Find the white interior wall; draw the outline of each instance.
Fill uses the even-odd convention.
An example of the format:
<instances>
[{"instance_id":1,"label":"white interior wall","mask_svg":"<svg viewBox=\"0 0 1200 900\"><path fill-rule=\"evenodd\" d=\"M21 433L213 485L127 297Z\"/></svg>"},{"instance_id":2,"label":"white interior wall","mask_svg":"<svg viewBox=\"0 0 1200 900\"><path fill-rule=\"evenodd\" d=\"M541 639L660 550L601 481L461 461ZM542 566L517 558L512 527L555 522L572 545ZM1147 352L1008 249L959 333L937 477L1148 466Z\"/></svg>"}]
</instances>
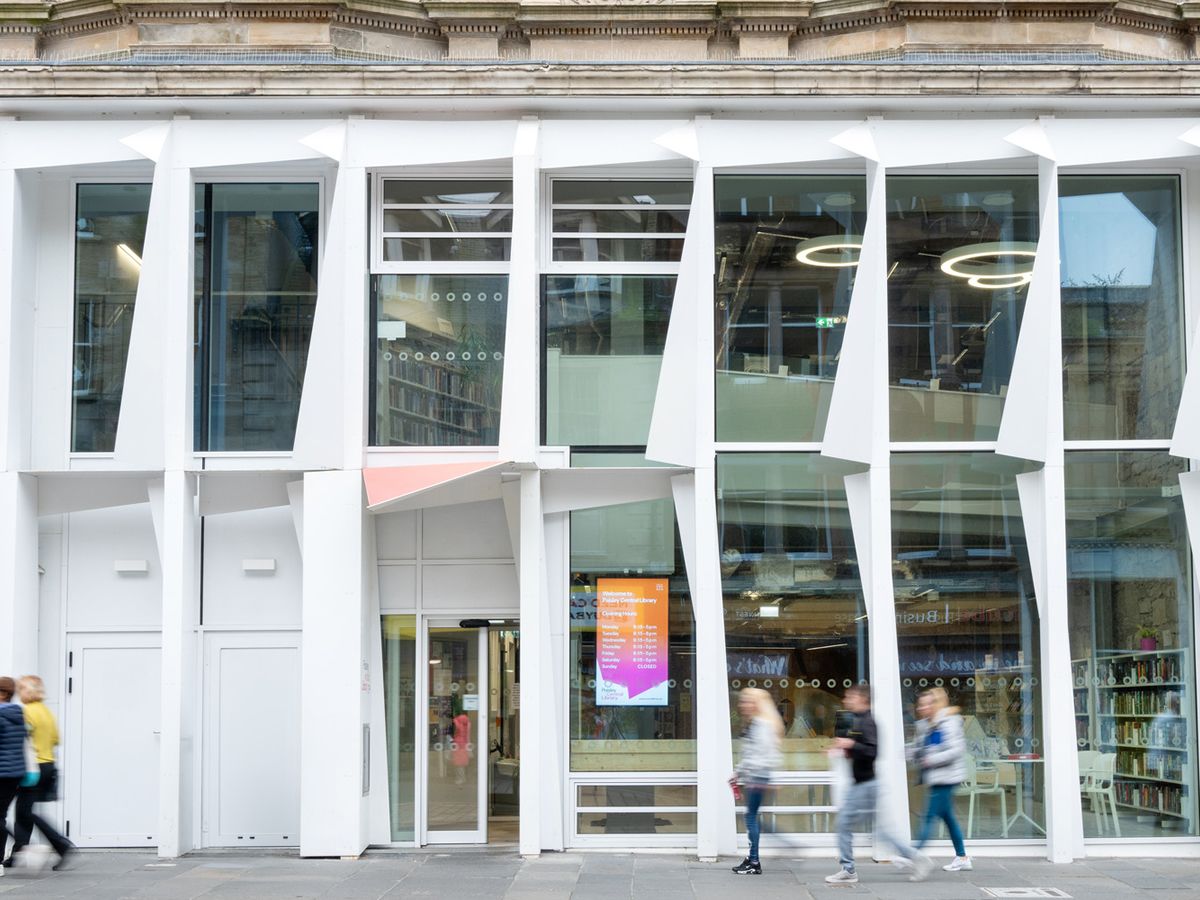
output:
<instances>
[{"instance_id":1,"label":"white interior wall","mask_svg":"<svg viewBox=\"0 0 1200 900\"><path fill-rule=\"evenodd\" d=\"M68 516L67 559L67 627L72 631L92 628L161 628L162 614L162 575L149 504L136 505L73 513ZM116 560L146 562L149 570L144 573L118 573L113 569Z\"/></svg>"},{"instance_id":2,"label":"white interior wall","mask_svg":"<svg viewBox=\"0 0 1200 900\"><path fill-rule=\"evenodd\" d=\"M205 516L203 527L203 579L202 616L205 627L296 627L300 626L302 581L301 555L290 511L286 506ZM275 567L273 571L245 571L245 560L272 560Z\"/></svg>"}]
</instances>

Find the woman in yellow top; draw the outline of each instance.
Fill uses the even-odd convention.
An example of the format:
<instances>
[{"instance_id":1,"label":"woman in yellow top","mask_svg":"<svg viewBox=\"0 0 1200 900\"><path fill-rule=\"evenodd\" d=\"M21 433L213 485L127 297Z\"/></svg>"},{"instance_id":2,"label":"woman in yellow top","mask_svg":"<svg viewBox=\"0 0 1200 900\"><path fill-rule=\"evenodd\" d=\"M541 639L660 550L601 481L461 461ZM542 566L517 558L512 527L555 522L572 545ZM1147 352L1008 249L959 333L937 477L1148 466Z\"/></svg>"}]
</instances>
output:
<instances>
[{"instance_id":1,"label":"woman in yellow top","mask_svg":"<svg viewBox=\"0 0 1200 900\"><path fill-rule=\"evenodd\" d=\"M17 693L22 705L30 739L37 756L41 777L36 785L20 789L17 797L13 856L4 862L7 867L18 852L28 844L35 826L60 856L53 868L59 870L65 868L77 848L34 809L36 803L56 801L58 776L54 750L60 741L55 717L44 703L45 691L43 680L36 675L26 675L17 680Z\"/></svg>"}]
</instances>

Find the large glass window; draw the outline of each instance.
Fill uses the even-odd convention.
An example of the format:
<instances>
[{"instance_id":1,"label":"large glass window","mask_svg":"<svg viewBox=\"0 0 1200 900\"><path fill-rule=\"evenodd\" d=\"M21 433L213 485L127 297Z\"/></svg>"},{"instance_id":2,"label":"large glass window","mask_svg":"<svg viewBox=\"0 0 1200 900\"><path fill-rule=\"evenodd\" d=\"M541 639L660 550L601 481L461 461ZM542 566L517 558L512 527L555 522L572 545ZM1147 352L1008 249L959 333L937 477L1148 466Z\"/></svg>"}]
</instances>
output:
<instances>
[{"instance_id":1,"label":"large glass window","mask_svg":"<svg viewBox=\"0 0 1200 900\"><path fill-rule=\"evenodd\" d=\"M417 750L415 677L416 673L416 618L412 615L384 615L382 619L382 639L386 738L388 757L388 790L392 841L411 841L415 839L415 755Z\"/></svg>"},{"instance_id":2,"label":"large glass window","mask_svg":"<svg viewBox=\"0 0 1200 900\"><path fill-rule=\"evenodd\" d=\"M1064 427L1066 439L1163 439L1171 437L1184 376L1179 181L1175 176L1122 176L1073 176L1060 178L1060 240L1063 352Z\"/></svg>"},{"instance_id":3,"label":"large glass window","mask_svg":"<svg viewBox=\"0 0 1200 900\"><path fill-rule=\"evenodd\" d=\"M1187 464L1161 451L1068 453L1066 459L1066 507L1068 538L1069 623L1085 834L1090 837L1150 837L1197 834L1197 742L1192 578L1184 512L1178 481Z\"/></svg>"},{"instance_id":4,"label":"large glass window","mask_svg":"<svg viewBox=\"0 0 1200 900\"><path fill-rule=\"evenodd\" d=\"M115 440L137 288L139 280L150 196L149 184L80 184L76 195L73 397L72 452L113 452Z\"/></svg>"},{"instance_id":5,"label":"large glass window","mask_svg":"<svg viewBox=\"0 0 1200 900\"><path fill-rule=\"evenodd\" d=\"M1031 279L1038 232L1038 188L1035 176L980 177L976 176L895 176L887 179L888 287L891 436L896 441L994 440L997 435L1028 285Z\"/></svg>"},{"instance_id":6,"label":"large glass window","mask_svg":"<svg viewBox=\"0 0 1200 900\"><path fill-rule=\"evenodd\" d=\"M545 444L595 447L644 445L647 439L690 202L690 181L556 180L552 183L550 257L543 283L543 430Z\"/></svg>"},{"instance_id":7,"label":"large glass window","mask_svg":"<svg viewBox=\"0 0 1200 900\"><path fill-rule=\"evenodd\" d=\"M909 710L923 689L942 686L962 712L967 749L967 780L956 796L962 822L970 822L968 838L1041 838L1045 826L1039 625L1015 479L1024 464L988 453L894 454L891 461L894 588L902 698ZM916 816L923 805L914 787L910 806Z\"/></svg>"},{"instance_id":8,"label":"large glass window","mask_svg":"<svg viewBox=\"0 0 1200 900\"><path fill-rule=\"evenodd\" d=\"M375 445L497 445L507 304L507 275L382 275L376 279L375 362Z\"/></svg>"},{"instance_id":9,"label":"large glass window","mask_svg":"<svg viewBox=\"0 0 1200 900\"><path fill-rule=\"evenodd\" d=\"M201 451L287 451L293 446L317 294L320 189L316 183L217 183L196 185L196 260L195 271L197 363L195 448Z\"/></svg>"},{"instance_id":10,"label":"large glass window","mask_svg":"<svg viewBox=\"0 0 1200 900\"><path fill-rule=\"evenodd\" d=\"M862 177L802 176L717 176L716 181L716 435L720 441L819 441L823 435L865 223L865 181Z\"/></svg>"},{"instance_id":11,"label":"large glass window","mask_svg":"<svg viewBox=\"0 0 1200 900\"><path fill-rule=\"evenodd\" d=\"M854 469L816 454L720 454L717 463L718 508L730 709L737 710L737 692L746 687L767 689L776 702L785 724L783 772L826 771L841 697L847 687L868 679L868 624L842 476ZM812 783L788 787L772 800L773 806L832 807L829 784L818 778ZM826 812L778 812L777 827L782 830L829 831L830 817ZM732 721L736 755L741 723Z\"/></svg>"},{"instance_id":12,"label":"large glass window","mask_svg":"<svg viewBox=\"0 0 1200 900\"><path fill-rule=\"evenodd\" d=\"M670 499L576 511L571 516L571 558L569 675L570 711L570 767L573 772L693 772L696 765L695 728L695 637L690 597ZM628 593L653 600L638 621L653 628L627 634L607 613ZM628 786L618 806L653 806L654 788ZM590 454L572 459L573 465L631 465L627 455ZM652 816L638 827L655 833ZM662 831L679 830L679 822L673 822Z\"/></svg>"}]
</instances>

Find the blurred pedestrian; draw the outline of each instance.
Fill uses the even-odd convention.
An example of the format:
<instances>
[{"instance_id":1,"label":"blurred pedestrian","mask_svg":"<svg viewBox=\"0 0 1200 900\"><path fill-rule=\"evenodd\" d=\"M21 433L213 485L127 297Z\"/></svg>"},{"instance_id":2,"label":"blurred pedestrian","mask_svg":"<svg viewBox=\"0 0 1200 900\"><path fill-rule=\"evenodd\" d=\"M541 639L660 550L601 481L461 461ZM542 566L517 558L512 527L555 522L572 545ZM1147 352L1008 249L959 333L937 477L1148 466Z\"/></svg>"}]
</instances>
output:
<instances>
[{"instance_id":1,"label":"blurred pedestrian","mask_svg":"<svg viewBox=\"0 0 1200 900\"><path fill-rule=\"evenodd\" d=\"M68 867L76 849L73 843L55 829L36 809L37 803L57 800L58 769L56 765L54 749L59 744L59 732L54 716L44 702L45 688L42 679L35 675L26 675L17 680L17 694L23 706L24 719L29 731L29 737L37 756L40 778L33 786L21 788L17 796L13 855L4 864L11 865L12 858L27 845L36 826L60 857L53 867L56 872Z\"/></svg>"},{"instance_id":2,"label":"blurred pedestrian","mask_svg":"<svg viewBox=\"0 0 1200 900\"><path fill-rule=\"evenodd\" d=\"M946 691L939 686L922 693L918 699L916 730L909 754L919 766L920 780L928 789L927 805L916 844L919 849L928 841L935 820L940 819L946 824L956 854L954 860L942 867L947 871L969 871L973 868L971 860L966 854L962 832L954 812L953 802L955 788L966 778L965 743L962 720L956 707L951 707Z\"/></svg>"},{"instance_id":3,"label":"blurred pedestrian","mask_svg":"<svg viewBox=\"0 0 1200 900\"><path fill-rule=\"evenodd\" d=\"M6 825L8 810L22 785L34 781L36 777L30 770L31 760L27 759L27 728L21 706L12 701L16 686L11 676L0 676L0 859L5 858L8 840ZM4 868L0 868L1 876Z\"/></svg>"},{"instance_id":4,"label":"blurred pedestrian","mask_svg":"<svg viewBox=\"0 0 1200 900\"><path fill-rule=\"evenodd\" d=\"M739 761L731 782L736 796L740 795L745 801L745 819L749 843L749 855L732 870L737 874L762 875L759 853L760 832L759 811L781 758L780 746L784 731L783 721L770 694L763 689L747 688L739 693L738 708L742 723Z\"/></svg>"},{"instance_id":5,"label":"blurred pedestrian","mask_svg":"<svg viewBox=\"0 0 1200 900\"><path fill-rule=\"evenodd\" d=\"M871 818L875 813L878 796L878 785L875 775L875 762L878 750L877 728L871 713L870 691L868 685L860 684L847 688L843 703L853 717L844 735L836 737L830 752L845 755L851 762L852 782L843 793L838 812L838 841L841 869L824 880L831 884L852 884L858 882L853 852L853 831L856 825ZM932 868L932 860L887 831L877 821L876 830L880 837L895 848L899 856L894 862L902 869L912 869L912 881L923 880Z\"/></svg>"}]
</instances>

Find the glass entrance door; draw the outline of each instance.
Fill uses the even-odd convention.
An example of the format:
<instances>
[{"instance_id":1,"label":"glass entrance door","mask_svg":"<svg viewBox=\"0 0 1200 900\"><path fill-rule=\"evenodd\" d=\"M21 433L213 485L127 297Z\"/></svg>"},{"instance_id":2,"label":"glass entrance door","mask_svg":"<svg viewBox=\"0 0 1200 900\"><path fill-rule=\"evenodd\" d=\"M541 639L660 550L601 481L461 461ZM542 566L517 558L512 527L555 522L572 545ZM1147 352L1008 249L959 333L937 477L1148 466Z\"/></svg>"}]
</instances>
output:
<instances>
[{"instance_id":1,"label":"glass entrance door","mask_svg":"<svg viewBox=\"0 0 1200 900\"><path fill-rule=\"evenodd\" d=\"M430 621L427 630L428 696L426 726L426 784L425 835L427 843L482 843L487 841L488 736L485 717L488 706L487 628L463 628L459 624Z\"/></svg>"}]
</instances>

